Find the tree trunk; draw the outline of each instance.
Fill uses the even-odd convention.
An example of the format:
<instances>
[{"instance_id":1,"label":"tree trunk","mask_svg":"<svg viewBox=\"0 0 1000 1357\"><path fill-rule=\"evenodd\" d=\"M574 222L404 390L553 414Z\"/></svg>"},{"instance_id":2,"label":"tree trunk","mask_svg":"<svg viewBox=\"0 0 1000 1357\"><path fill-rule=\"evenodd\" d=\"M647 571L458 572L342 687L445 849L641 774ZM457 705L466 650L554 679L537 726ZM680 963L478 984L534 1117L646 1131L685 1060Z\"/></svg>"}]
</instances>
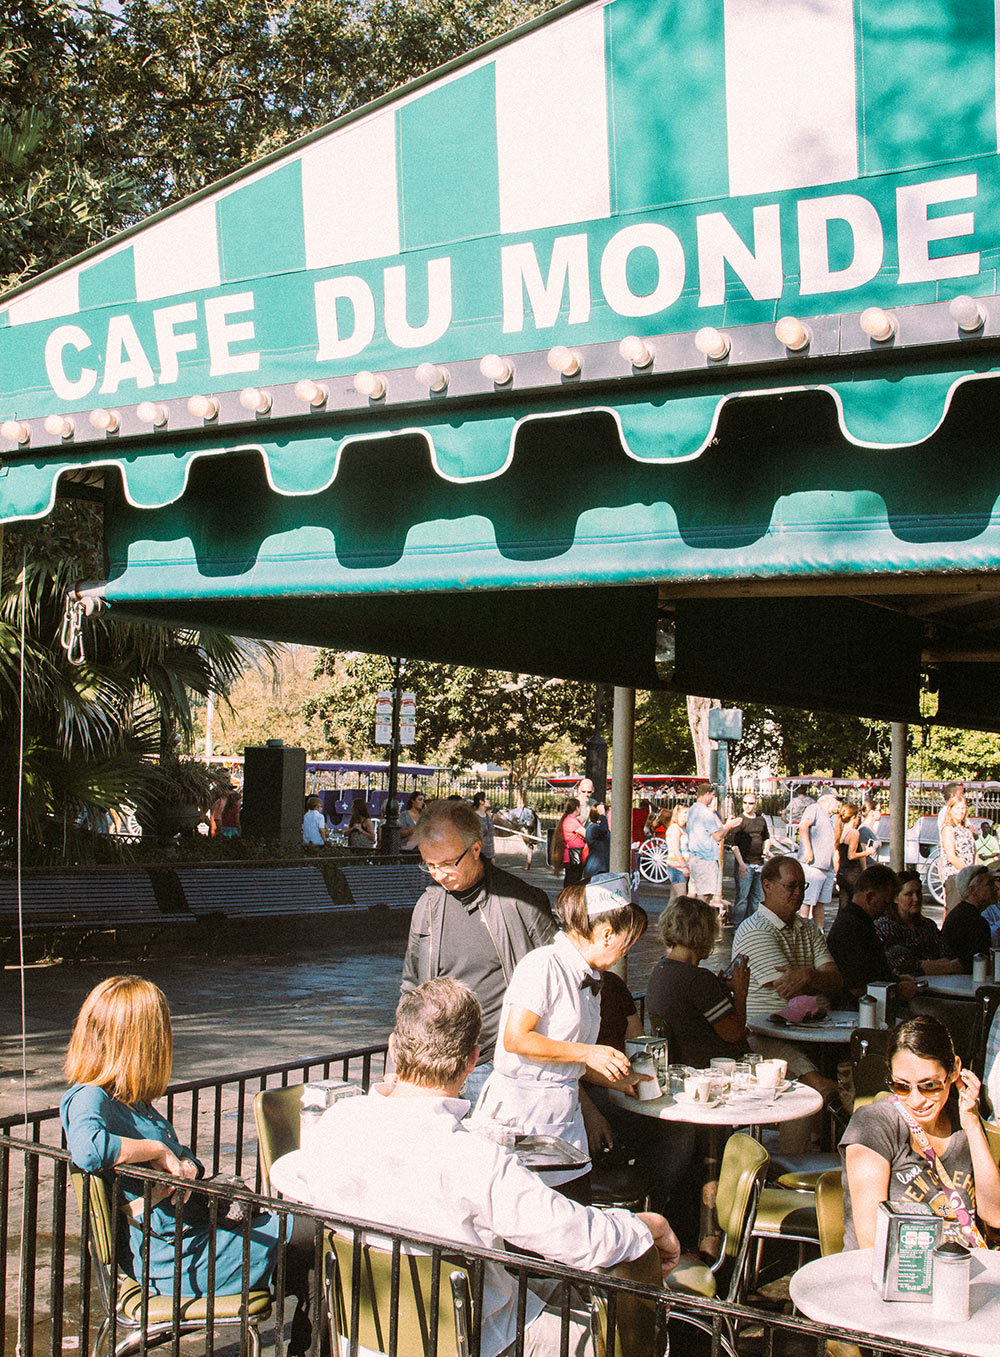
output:
<instances>
[{"instance_id":1,"label":"tree trunk","mask_svg":"<svg viewBox=\"0 0 1000 1357\"><path fill-rule=\"evenodd\" d=\"M694 746L697 776L706 780L710 779L711 757L711 748L708 733L708 711L713 707L717 708L721 706L721 700L688 695L686 699L688 719Z\"/></svg>"}]
</instances>

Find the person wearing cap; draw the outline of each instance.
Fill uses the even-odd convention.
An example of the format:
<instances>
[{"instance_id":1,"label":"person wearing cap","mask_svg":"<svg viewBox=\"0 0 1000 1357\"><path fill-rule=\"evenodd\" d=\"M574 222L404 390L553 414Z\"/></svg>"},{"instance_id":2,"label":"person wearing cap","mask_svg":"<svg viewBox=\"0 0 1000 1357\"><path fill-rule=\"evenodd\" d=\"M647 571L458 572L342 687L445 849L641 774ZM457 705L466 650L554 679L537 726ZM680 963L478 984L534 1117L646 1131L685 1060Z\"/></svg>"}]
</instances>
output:
<instances>
[{"instance_id":1,"label":"person wearing cap","mask_svg":"<svg viewBox=\"0 0 1000 1357\"><path fill-rule=\"evenodd\" d=\"M956 890L959 902L946 916L941 930L942 940L946 952L960 961L964 973L972 974L973 958L979 952L989 952L991 945L990 925L982 916L984 911L998 900L997 884L988 868L981 863L962 868L956 875Z\"/></svg>"},{"instance_id":2,"label":"person wearing cap","mask_svg":"<svg viewBox=\"0 0 1000 1357\"><path fill-rule=\"evenodd\" d=\"M629 875L608 873L563 889L553 908L560 930L552 943L527 954L517 965L504 998L493 1070L482 1093L475 1113L527 1132L561 1137L587 1157L588 1139L579 1087L580 1079L606 1087L633 1089L629 1057L614 1047L597 1044L601 1013L600 996L602 972L619 962L646 929L646 912L632 902ZM589 1162L545 1175L551 1185L578 1201L589 1201Z\"/></svg>"}]
</instances>

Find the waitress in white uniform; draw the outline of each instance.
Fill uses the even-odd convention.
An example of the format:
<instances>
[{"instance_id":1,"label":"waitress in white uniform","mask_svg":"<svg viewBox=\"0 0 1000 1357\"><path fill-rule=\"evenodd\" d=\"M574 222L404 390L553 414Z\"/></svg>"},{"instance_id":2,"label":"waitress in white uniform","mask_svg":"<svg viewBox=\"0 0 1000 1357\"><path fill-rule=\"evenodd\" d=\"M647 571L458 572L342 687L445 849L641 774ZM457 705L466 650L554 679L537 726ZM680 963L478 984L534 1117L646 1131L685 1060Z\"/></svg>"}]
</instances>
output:
<instances>
[{"instance_id":1,"label":"waitress in white uniform","mask_svg":"<svg viewBox=\"0 0 1000 1357\"><path fill-rule=\"evenodd\" d=\"M560 1136L588 1155L587 1138L580 1102L580 1078L605 1086L632 1089L630 1060L614 1047L594 1045L599 1030L601 972L617 963L647 928L646 911L631 902L631 881L625 874L603 874L586 883L566 887L555 901L554 912L561 929L553 943L530 952L517 964L504 998L493 1070L480 1096L477 1113L530 1133ZM589 1165L545 1174L547 1182L577 1200L589 1200Z\"/></svg>"}]
</instances>

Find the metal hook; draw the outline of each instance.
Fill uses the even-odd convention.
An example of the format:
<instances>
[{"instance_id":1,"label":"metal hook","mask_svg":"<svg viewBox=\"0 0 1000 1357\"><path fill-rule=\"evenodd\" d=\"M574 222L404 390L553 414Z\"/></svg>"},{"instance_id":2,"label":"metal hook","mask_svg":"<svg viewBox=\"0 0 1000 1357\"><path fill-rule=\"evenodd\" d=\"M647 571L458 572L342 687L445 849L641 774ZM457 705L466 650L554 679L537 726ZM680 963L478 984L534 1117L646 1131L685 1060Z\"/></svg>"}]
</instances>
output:
<instances>
[{"instance_id":1,"label":"metal hook","mask_svg":"<svg viewBox=\"0 0 1000 1357\"><path fill-rule=\"evenodd\" d=\"M60 642L66 653L68 662L73 665L81 665L85 659L82 624L86 609L83 600L67 596L60 638Z\"/></svg>"}]
</instances>

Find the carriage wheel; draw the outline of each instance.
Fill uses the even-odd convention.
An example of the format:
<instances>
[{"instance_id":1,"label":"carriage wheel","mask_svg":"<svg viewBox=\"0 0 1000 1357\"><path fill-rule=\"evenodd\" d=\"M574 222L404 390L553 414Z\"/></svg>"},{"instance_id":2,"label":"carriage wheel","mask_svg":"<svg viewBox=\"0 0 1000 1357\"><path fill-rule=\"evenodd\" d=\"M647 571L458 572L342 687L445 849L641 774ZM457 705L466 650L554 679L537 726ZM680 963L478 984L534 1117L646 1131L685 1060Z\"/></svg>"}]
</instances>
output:
<instances>
[{"instance_id":1,"label":"carriage wheel","mask_svg":"<svg viewBox=\"0 0 1000 1357\"><path fill-rule=\"evenodd\" d=\"M946 901L945 888L940 875L941 857L940 849L929 857L924 881L926 888L938 904L944 906Z\"/></svg>"},{"instance_id":2,"label":"carriage wheel","mask_svg":"<svg viewBox=\"0 0 1000 1357\"><path fill-rule=\"evenodd\" d=\"M645 841L638 853L638 862L641 875L646 879L656 884L661 884L669 880L668 857L668 850L665 840L660 838L652 838Z\"/></svg>"}]
</instances>

